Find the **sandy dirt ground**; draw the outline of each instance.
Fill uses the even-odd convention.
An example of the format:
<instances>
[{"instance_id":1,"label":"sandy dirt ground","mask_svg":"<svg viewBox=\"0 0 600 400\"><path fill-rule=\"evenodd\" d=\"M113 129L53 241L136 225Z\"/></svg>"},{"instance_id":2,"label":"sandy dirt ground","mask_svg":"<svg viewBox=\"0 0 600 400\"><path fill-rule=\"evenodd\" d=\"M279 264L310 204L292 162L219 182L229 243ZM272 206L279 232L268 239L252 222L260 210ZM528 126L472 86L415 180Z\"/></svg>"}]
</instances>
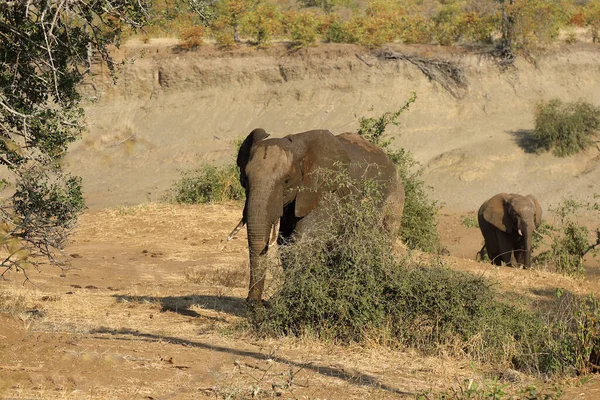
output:
<instances>
[{"instance_id":1,"label":"sandy dirt ground","mask_svg":"<svg viewBox=\"0 0 600 400\"><path fill-rule=\"evenodd\" d=\"M232 242L222 241L239 219L242 204L183 206L150 203L138 206L114 208L85 214L74 235L73 242L66 250L71 266L63 275L50 267L31 275L31 282L23 285L23 275L12 273L0 285L0 305L11 312L0 316L0 398L55 399L166 399L279 397L305 399L414 398L423 393L433 393L463 386L470 380L485 382L491 375L503 372L501 367L477 366L467 361L444 356L429 357L412 350L392 351L374 345L344 347L302 339L257 339L244 330L245 298L248 279L248 268L245 230ZM503 292L539 301L551 298L558 287L579 294L600 293L597 280L575 279L547 272L497 268L471 260L448 256L443 261L450 268L480 274L497 283ZM570 398L594 399L598 387L594 378L583 386L575 379L562 382ZM524 377L518 382L502 381L508 391L531 383L542 389L545 384ZM479 233L467 231L464 240Z\"/></svg>"},{"instance_id":2,"label":"sandy dirt ground","mask_svg":"<svg viewBox=\"0 0 600 400\"><path fill-rule=\"evenodd\" d=\"M502 366L482 366L447 356L428 357L411 350L393 351L375 346L343 347L301 339L257 339L244 330L248 267L245 231L228 244L222 241L239 220L242 204L177 206L161 202L181 170L197 167L201 161L230 162L234 150L231 141L260 126L277 136L315 128L327 128L337 133L357 129L358 117L378 115L401 106L413 89L419 97L399 126L390 128L396 145L410 149L425 168L423 177L442 206L438 230L450 255L443 258L449 268L477 273L495 281L502 292L540 301L553 297L557 287L577 294L600 293L598 262L586 259L586 278L574 279L541 270L528 271L494 267L473 260L483 241L478 230L463 225L464 218L474 216L479 204L499 191L534 193L546 212L565 195L588 200L596 191L600 172L597 148L567 159L529 152L527 145L533 125L532 111L536 101L556 97L600 102L600 54L595 46L583 44L538 57L535 64L520 59L515 69L501 71L483 55L465 50L423 46L395 46L395 51L454 60L464 66L469 84L452 95L407 62L379 60L374 54L356 46L324 46L292 53L279 46L261 52L244 48L229 52L217 52L208 47L192 53L177 52L172 41L152 41L148 44L133 42L115 54L136 59L125 64L116 87L99 66L82 91L87 98L88 132L72 147L64 165L72 172L82 175L88 207L66 252L72 267L62 275L57 269L45 268L24 285L22 274L9 273L0 286L0 344L0 398L34 399L106 399L287 398L312 399L411 398L485 380L502 371ZM562 382L566 399L600 399L600 385L594 376L582 385L579 378ZM532 383L541 388L548 384L521 377L518 382L503 381L509 390Z\"/></svg>"}]
</instances>

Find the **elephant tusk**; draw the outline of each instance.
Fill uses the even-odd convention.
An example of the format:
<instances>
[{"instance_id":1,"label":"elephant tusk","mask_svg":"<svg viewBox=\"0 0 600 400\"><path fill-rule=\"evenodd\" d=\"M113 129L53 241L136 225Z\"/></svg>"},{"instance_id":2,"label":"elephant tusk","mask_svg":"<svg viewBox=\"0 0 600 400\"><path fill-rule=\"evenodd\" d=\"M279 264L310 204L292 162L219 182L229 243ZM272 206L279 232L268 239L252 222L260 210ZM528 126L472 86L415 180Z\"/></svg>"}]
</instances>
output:
<instances>
[{"instance_id":1,"label":"elephant tusk","mask_svg":"<svg viewBox=\"0 0 600 400\"><path fill-rule=\"evenodd\" d=\"M523 236L521 229L518 229L518 232L519 236Z\"/></svg>"},{"instance_id":2,"label":"elephant tusk","mask_svg":"<svg viewBox=\"0 0 600 400\"><path fill-rule=\"evenodd\" d=\"M276 223L273 225L273 229L271 235L270 241L269 243L269 247L274 245L277 241L279 228L280 224L280 219L278 219Z\"/></svg>"},{"instance_id":3,"label":"elephant tusk","mask_svg":"<svg viewBox=\"0 0 600 400\"><path fill-rule=\"evenodd\" d=\"M238 224L229 235L227 238L227 241L229 241L235 238L235 235L242 229L245 224L245 222L243 218L242 218Z\"/></svg>"}]
</instances>

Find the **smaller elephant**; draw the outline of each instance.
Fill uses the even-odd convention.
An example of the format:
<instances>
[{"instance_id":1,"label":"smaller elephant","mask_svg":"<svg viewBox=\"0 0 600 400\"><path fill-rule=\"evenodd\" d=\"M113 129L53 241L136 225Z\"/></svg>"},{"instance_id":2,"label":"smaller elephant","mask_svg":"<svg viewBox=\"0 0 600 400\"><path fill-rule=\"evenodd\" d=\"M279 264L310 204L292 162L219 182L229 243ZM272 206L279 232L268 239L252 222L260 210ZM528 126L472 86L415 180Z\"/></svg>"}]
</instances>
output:
<instances>
[{"instance_id":1,"label":"smaller elephant","mask_svg":"<svg viewBox=\"0 0 600 400\"><path fill-rule=\"evenodd\" d=\"M531 268L531 259L533 232L540 226L542 218L542 210L537 200L531 195L524 196L516 194L499 193L483 203L478 211L478 222L485 241L485 246L488 256L493 264L499 265L503 263L512 265L512 255L517 263L527 268Z\"/></svg>"}]
</instances>

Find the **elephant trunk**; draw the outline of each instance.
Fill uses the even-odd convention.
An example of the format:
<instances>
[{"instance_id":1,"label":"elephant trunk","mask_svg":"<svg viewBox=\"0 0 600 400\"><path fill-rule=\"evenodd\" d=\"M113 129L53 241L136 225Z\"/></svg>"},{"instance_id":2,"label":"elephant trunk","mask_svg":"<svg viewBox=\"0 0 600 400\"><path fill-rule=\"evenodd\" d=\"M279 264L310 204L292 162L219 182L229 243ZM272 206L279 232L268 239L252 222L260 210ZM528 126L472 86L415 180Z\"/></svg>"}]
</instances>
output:
<instances>
[{"instance_id":1,"label":"elephant trunk","mask_svg":"<svg viewBox=\"0 0 600 400\"><path fill-rule=\"evenodd\" d=\"M247 205L247 226L250 266L250 278L248 300L253 301L261 301L264 288L266 269L266 260L262 256L266 254L268 250L271 230L281 215L282 211L282 207L276 199L282 195L276 196L277 191L269 190L263 190L259 191L249 191Z\"/></svg>"},{"instance_id":2,"label":"elephant trunk","mask_svg":"<svg viewBox=\"0 0 600 400\"><path fill-rule=\"evenodd\" d=\"M522 241L523 239L522 250L525 252L522 258L524 267L529 269L531 266L531 257L532 249L533 233L535 225L534 223L524 223L522 227L522 235L523 233Z\"/></svg>"}]
</instances>

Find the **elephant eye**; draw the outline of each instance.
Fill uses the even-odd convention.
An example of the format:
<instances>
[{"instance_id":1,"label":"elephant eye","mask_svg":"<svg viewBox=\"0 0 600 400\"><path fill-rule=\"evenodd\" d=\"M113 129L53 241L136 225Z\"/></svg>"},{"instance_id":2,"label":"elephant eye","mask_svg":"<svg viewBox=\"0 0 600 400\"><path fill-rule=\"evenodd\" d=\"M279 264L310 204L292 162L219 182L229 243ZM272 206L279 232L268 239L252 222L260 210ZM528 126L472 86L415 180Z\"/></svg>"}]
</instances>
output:
<instances>
[{"instance_id":1,"label":"elephant eye","mask_svg":"<svg viewBox=\"0 0 600 400\"><path fill-rule=\"evenodd\" d=\"M287 176L284 180L284 184L287 185L290 183L290 178L288 177Z\"/></svg>"}]
</instances>

